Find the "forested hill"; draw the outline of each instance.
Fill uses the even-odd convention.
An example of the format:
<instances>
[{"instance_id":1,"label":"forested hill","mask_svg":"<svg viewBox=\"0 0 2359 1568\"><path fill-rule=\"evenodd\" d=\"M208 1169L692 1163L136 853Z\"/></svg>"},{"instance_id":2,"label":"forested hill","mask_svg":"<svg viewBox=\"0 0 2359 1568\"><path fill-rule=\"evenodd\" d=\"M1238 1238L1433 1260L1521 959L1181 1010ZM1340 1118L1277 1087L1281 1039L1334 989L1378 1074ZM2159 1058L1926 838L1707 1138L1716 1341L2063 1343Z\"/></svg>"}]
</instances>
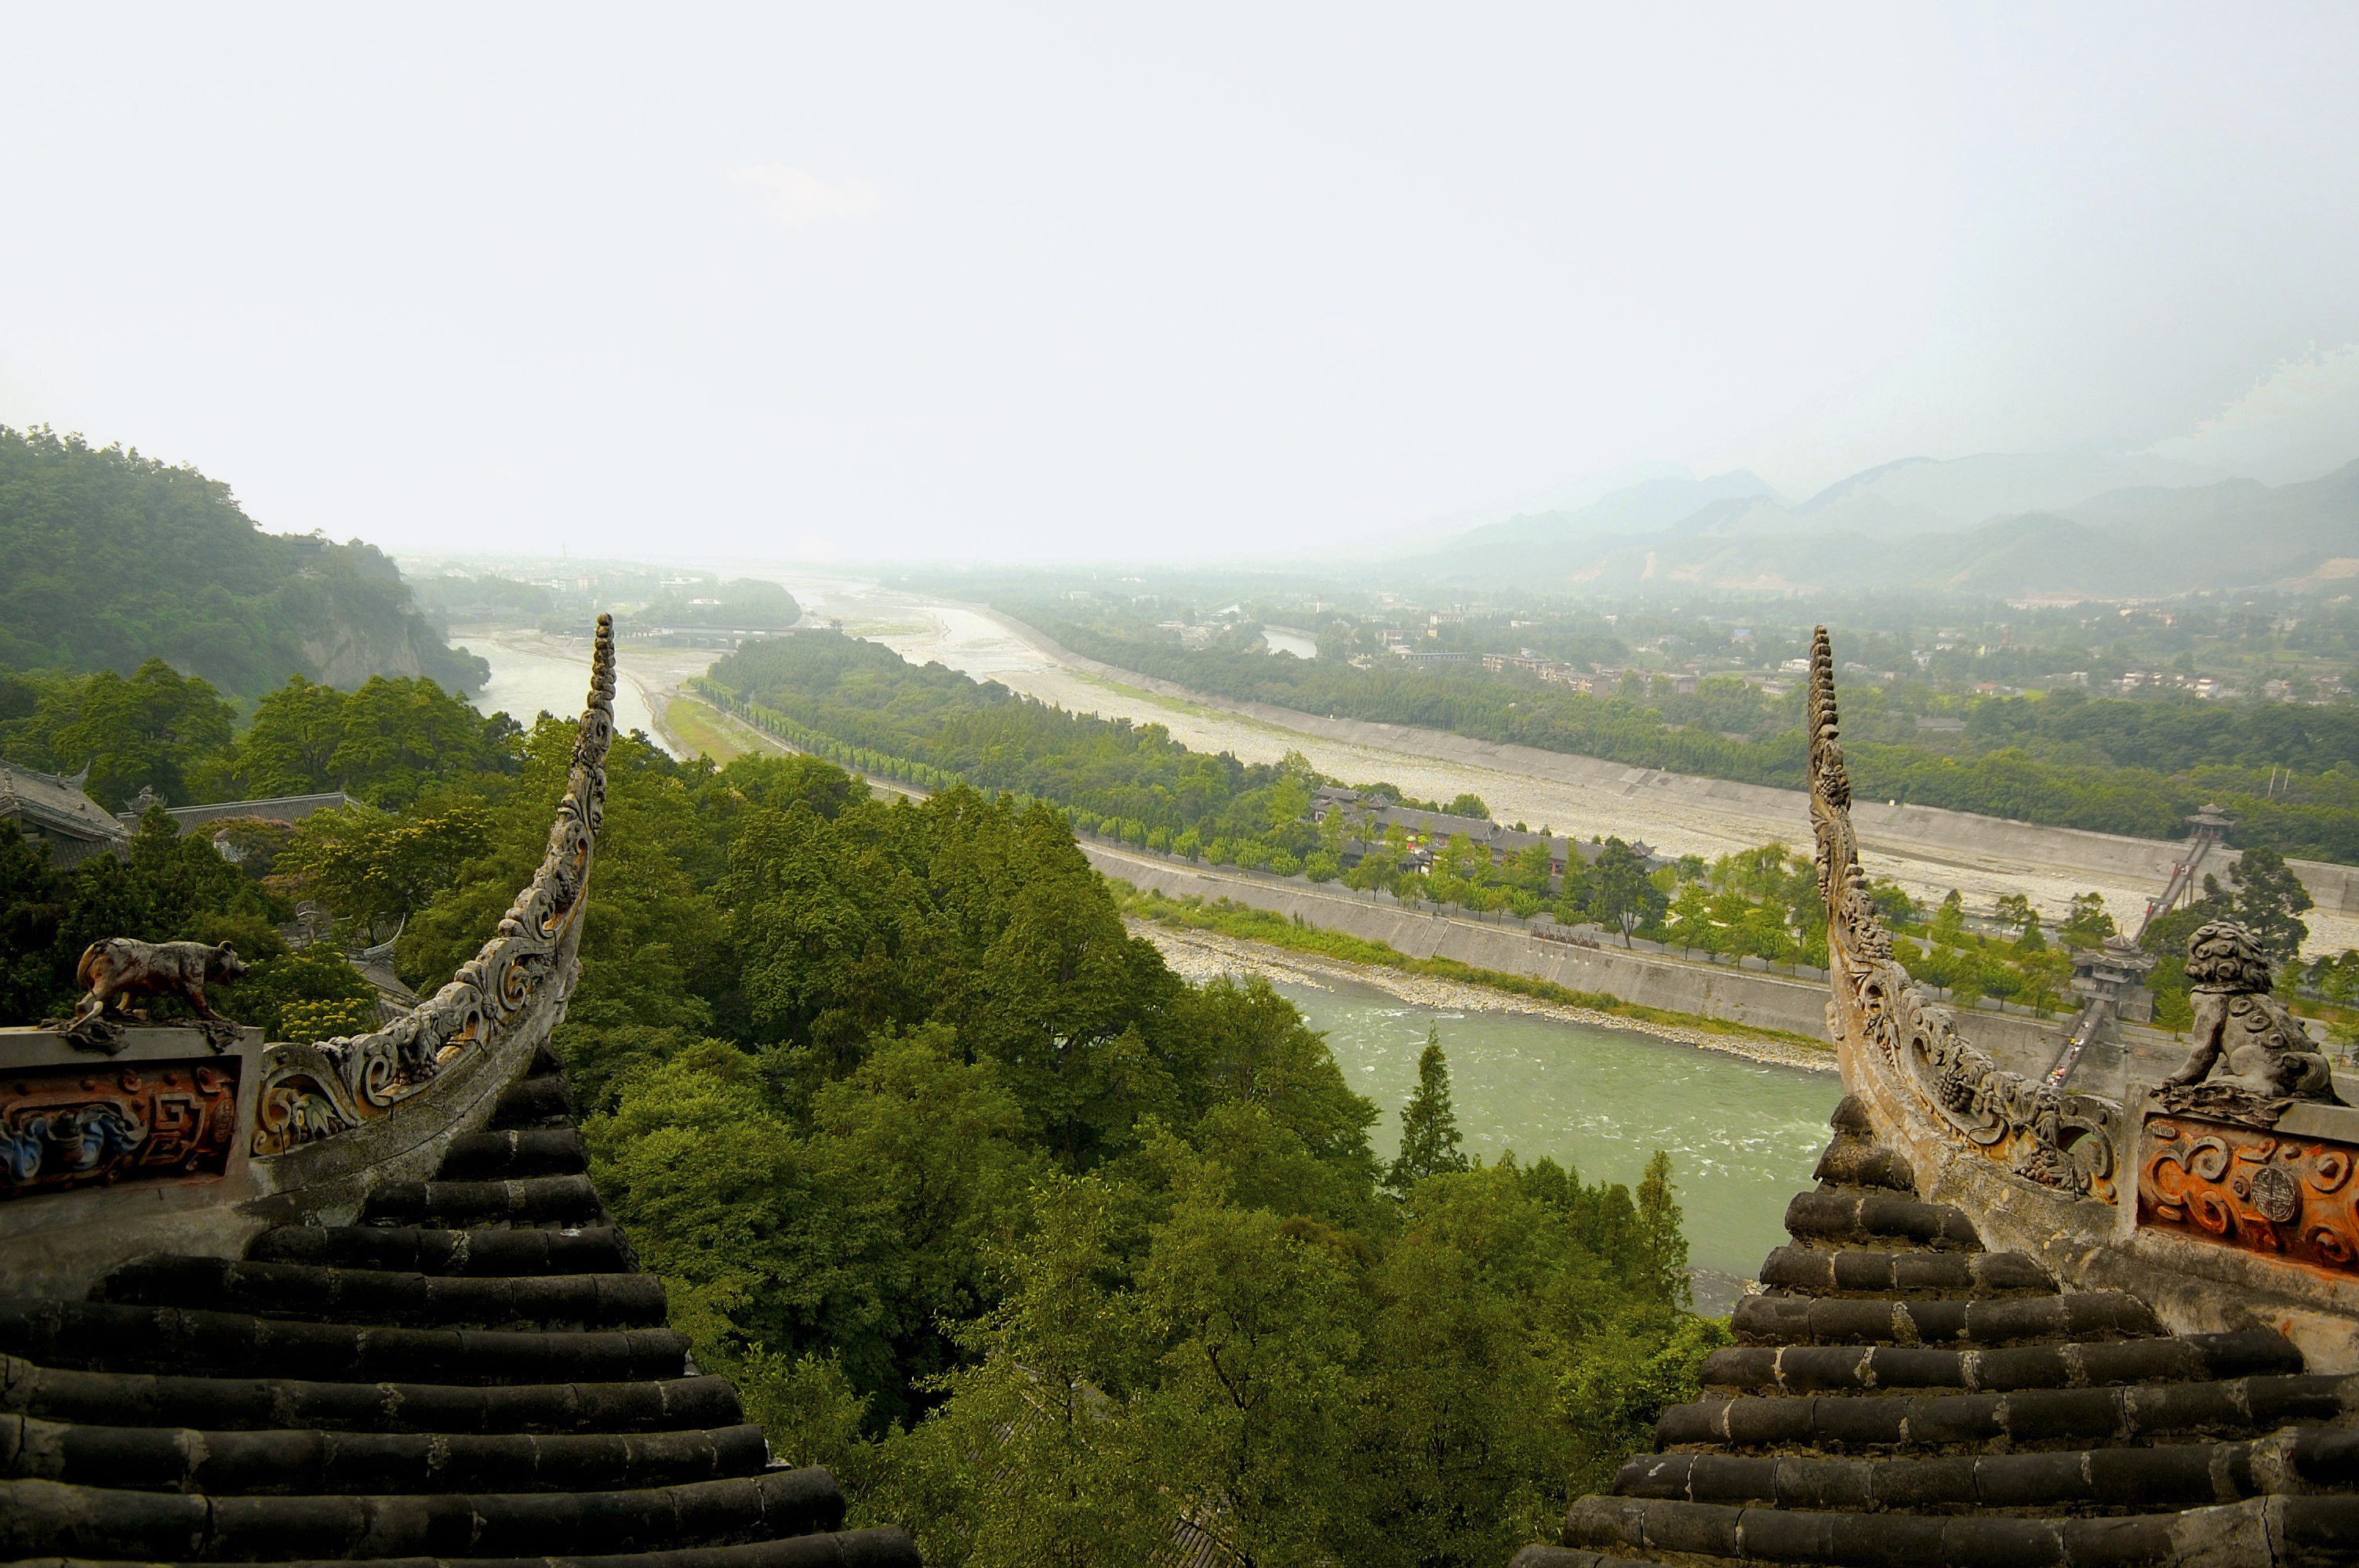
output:
<instances>
[{"instance_id":1,"label":"forested hill","mask_svg":"<svg viewBox=\"0 0 2359 1568\"><path fill-rule=\"evenodd\" d=\"M474 689L489 674L480 659L451 650L417 610L395 564L371 546L266 533L243 513L226 484L199 472L39 428L0 428L0 666L129 673L157 656L233 694L251 697L274 689L292 673L337 687L354 687L373 675L429 677L446 688Z\"/></svg>"}]
</instances>

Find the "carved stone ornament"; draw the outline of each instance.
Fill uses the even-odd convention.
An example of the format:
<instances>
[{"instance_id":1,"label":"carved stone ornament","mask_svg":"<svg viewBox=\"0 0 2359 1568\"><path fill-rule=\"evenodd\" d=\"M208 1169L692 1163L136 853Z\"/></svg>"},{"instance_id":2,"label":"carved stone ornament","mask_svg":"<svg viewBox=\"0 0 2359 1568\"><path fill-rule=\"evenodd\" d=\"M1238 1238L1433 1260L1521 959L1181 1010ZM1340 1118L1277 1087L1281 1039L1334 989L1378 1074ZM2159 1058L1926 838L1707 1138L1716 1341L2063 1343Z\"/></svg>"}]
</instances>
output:
<instances>
[{"instance_id":1,"label":"carved stone ornament","mask_svg":"<svg viewBox=\"0 0 2359 1568\"><path fill-rule=\"evenodd\" d=\"M2251 931L2234 922L2211 922L2190 934L2187 946L2187 968L2193 1006L2192 1048L2183 1065L2164 1081L2155 1098L2166 1111L2269 1128L2297 1101L2343 1104L2333 1087L2332 1067L2270 990L2270 964Z\"/></svg>"},{"instance_id":2,"label":"carved stone ornament","mask_svg":"<svg viewBox=\"0 0 2359 1568\"><path fill-rule=\"evenodd\" d=\"M2116 1167L2125 1122L2119 1106L2093 1096L2062 1091L2004 1069L1958 1032L1951 1011L1926 999L1892 955L1892 943L1873 908L1850 815L1851 794L1839 739L1831 646L1824 626L1814 636L1810 670L1809 785L1821 892L1830 914L1830 1035L1869 1055L1965 1149L1978 1152L2017 1177L2069 1196L2116 1203Z\"/></svg>"},{"instance_id":3,"label":"carved stone ornament","mask_svg":"<svg viewBox=\"0 0 2359 1568\"><path fill-rule=\"evenodd\" d=\"M612 706L615 677L611 617L601 615L593 645L592 684L579 726L565 796L559 805L544 860L501 921L496 935L440 990L384 1029L364 1035L268 1048L250 1152L268 1157L358 1128L429 1088L438 1071L467 1051L483 1049L561 1000L587 900L587 887L603 816L606 760L614 731Z\"/></svg>"},{"instance_id":4,"label":"carved stone ornament","mask_svg":"<svg viewBox=\"0 0 2359 1568\"><path fill-rule=\"evenodd\" d=\"M2359 1271L2359 1208L2354 1208L2354 1166L2359 1162L2359 1146L2317 1136L2286 1137L2245 1125L2171 1114L2148 1117L2138 1184L2139 1226L2177 1231L2246 1251L2282 1258L2345 1277Z\"/></svg>"},{"instance_id":5,"label":"carved stone ornament","mask_svg":"<svg viewBox=\"0 0 2359 1568\"><path fill-rule=\"evenodd\" d=\"M0 1073L0 1196L126 1181L164 1180L223 1173L235 1134L239 1059L15 1068Z\"/></svg>"}]
</instances>

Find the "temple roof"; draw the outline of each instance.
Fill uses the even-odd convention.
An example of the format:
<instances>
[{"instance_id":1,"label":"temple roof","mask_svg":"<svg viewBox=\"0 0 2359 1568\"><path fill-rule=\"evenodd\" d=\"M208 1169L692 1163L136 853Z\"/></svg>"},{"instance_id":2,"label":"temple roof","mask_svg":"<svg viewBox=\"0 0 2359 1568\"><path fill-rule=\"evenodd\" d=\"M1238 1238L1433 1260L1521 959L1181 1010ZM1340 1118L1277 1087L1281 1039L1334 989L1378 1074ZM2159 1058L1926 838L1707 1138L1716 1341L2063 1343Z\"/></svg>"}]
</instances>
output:
<instances>
[{"instance_id":1,"label":"temple roof","mask_svg":"<svg viewBox=\"0 0 2359 1568\"><path fill-rule=\"evenodd\" d=\"M916 1550L899 1530L842 1532L845 1500L827 1471L776 1465L726 1379L696 1372L685 1336L668 1327L665 1288L638 1263L589 1183L572 1103L558 1065L545 1054L501 1097L488 1130L452 1140L431 1180L380 1185L353 1225L284 1224L261 1231L239 1259L158 1253L118 1264L81 1301L0 1299L0 1559L285 1563L332 1560L574 1560L630 1568L778 1568L804 1564L915 1565Z\"/></svg>"},{"instance_id":2,"label":"temple roof","mask_svg":"<svg viewBox=\"0 0 2359 1568\"><path fill-rule=\"evenodd\" d=\"M1844 1098L1813 1190L1797 1195L1786 1215L1790 1241L1764 1260L1761 1294L1745 1298L1731 1321L1739 1343L1705 1359L1702 1398L1663 1412L1655 1453L1629 1460L1608 1494L1577 1501L1558 1546L1527 1548L1514 1568L1611 1568L1620 1563L1969 1564L2263 1564L2359 1561L2359 1374L2311 1373L2295 1345L2266 1325L2214 1334L2166 1334L2144 1303L2118 1290L2065 1291L2038 1259L1985 1248L1973 1218L1953 1206L1919 1201L1907 1159L1879 1143L1858 1099Z\"/></svg>"},{"instance_id":3,"label":"temple roof","mask_svg":"<svg viewBox=\"0 0 2359 1568\"><path fill-rule=\"evenodd\" d=\"M54 834L96 844L122 843L127 839L127 830L85 793L79 781L30 770L0 760L0 816L33 824Z\"/></svg>"}]
</instances>

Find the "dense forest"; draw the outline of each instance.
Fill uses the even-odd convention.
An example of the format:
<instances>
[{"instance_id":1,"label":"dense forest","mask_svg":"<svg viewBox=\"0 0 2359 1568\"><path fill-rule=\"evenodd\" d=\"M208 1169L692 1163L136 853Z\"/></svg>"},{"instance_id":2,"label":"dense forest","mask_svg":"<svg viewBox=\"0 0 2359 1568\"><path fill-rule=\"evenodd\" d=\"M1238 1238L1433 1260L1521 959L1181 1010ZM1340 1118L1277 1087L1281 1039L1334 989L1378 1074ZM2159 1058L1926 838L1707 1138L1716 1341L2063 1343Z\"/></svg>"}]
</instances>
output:
<instances>
[{"instance_id":1,"label":"dense forest","mask_svg":"<svg viewBox=\"0 0 2359 1568\"><path fill-rule=\"evenodd\" d=\"M1915 720L1878 684L1845 682L1842 691L1847 757L1859 795L2045 824L2158 838L2183 836L2187 815L2215 800L2237 818L2231 843L2269 846L2288 856L2359 863L2359 707L2126 702L2064 693L1978 703L1967 710L1967 746L1954 755L1914 740ZM1577 695L1513 670L1495 675L1475 667L1354 667L1341 661L1268 654L1255 636L1226 637L1197 651L1134 615L1078 622L1051 608L1010 608L1078 654L1222 696L1377 721L1413 725L1695 775L1799 789L1807 750L1799 690L1773 697L1730 676L1702 680L1692 694L1676 693L1668 679L1636 676L1614 697Z\"/></svg>"},{"instance_id":2,"label":"dense forest","mask_svg":"<svg viewBox=\"0 0 2359 1568\"><path fill-rule=\"evenodd\" d=\"M435 778L511 767L517 726L504 714L484 717L427 678L372 676L349 694L295 675L258 701L245 728L237 730L237 708L201 676L180 675L162 660L149 658L126 677L106 669L87 676L0 674L0 757L21 766L64 774L88 768L87 792L110 811L123 811L145 786L167 806L342 790L375 806L400 806Z\"/></svg>"},{"instance_id":3,"label":"dense forest","mask_svg":"<svg viewBox=\"0 0 2359 1568\"><path fill-rule=\"evenodd\" d=\"M984 790L1047 799L1067 807L1175 836L1193 832L1202 843L1220 838L1271 842L1299 856L1317 847L1315 832L1302 819L1310 801L1306 770L1190 751L1156 725L1074 714L933 664L914 667L884 645L832 632L811 631L751 643L713 665L704 683L709 693L810 750L832 749L845 764L932 789L961 781Z\"/></svg>"},{"instance_id":4,"label":"dense forest","mask_svg":"<svg viewBox=\"0 0 2359 1568\"><path fill-rule=\"evenodd\" d=\"M129 673L152 658L200 676L233 697L258 697L293 671L336 685L355 686L372 673L427 677L450 689L473 689L486 677L483 661L450 649L416 609L395 565L370 545L264 533L239 507L227 486L199 472L41 428L0 428L0 669Z\"/></svg>"},{"instance_id":5,"label":"dense forest","mask_svg":"<svg viewBox=\"0 0 2359 1568\"><path fill-rule=\"evenodd\" d=\"M1459 1148L1443 1040L1429 1047L1397 1152L1370 1146L1375 1108L1350 1090L1322 1039L1266 986L1186 985L1134 936L1058 810L953 785L926 803L881 804L844 772L810 756L683 763L629 736L616 740L580 984L554 1043L584 1104L593 1176L710 1368L735 1376L782 1459L834 1465L872 1516L911 1524L934 1563L1030 1563L1077 1540L1145 1560L1185 1516L1258 1562L1501 1562L1639 1446L1726 1329L1690 1314L1674 1173L1660 1156L1635 1189L1542 1162L1476 1165ZM347 965L270 945L289 900L315 898L354 928L399 928L399 971L423 990L472 953L538 860L572 750L570 724L487 728L446 695L419 701L418 729L476 746L470 761L424 772L388 753L378 809L358 805L254 838L237 866L151 812L126 864L101 857L61 877L12 835L0 847L0 966L15 1016L37 1016L70 995L71 955L97 933L233 940L263 961L219 999L234 1017L303 1031L364 1005ZM227 753L257 777L310 777L374 719L290 682Z\"/></svg>"}]
</instances>

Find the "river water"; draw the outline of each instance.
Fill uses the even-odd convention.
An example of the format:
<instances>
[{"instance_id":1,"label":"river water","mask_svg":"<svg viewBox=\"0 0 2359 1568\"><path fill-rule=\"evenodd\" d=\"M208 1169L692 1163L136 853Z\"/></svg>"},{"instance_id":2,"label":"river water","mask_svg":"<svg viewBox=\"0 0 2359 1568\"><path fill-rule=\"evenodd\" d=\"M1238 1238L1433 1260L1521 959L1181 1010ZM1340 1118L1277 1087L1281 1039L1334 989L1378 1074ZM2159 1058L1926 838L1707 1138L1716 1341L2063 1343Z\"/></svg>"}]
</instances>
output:
<instances>
[{"instance_id":1,"label":"river water","mask_svg":"<svg viewBox=\"0 0 2359 1568\"><path fill-rule=\"evenodd\" d=\"M1521 1162L1550 1157L1590 1179L1636 1184L1654 1150L1669 1152L1694 1265L1745 1278L1755 1274L1767 1252L1783 1241L1782 1217L1791 1195L1810 1184L1810 1171L1829 1135L1825 1121L1841 1092L1835 1078L1627 1033L1513 1013L1448 1011L1413 1005L1380 990L1339 981L1331 989L1284 983L1277 986L1327 1038L1351 1087L1375 1101L1383 1118L1370 1137L1381 1158L1398 1149L1398 1110L1415 1087L1418 1059L1430 1028L1438 1028L1451 1064L1454 1106L1467 1152L1493 1162L1511 1148ZM584 704L588 661L511 648L477 635L466 645L491 664L491 678L473 704L482 712L505 710L527 726L541 710L571 718ZM618 729L655 730L641 690L625 677L614 697Z\"/></svg>"},{"instance_id":2,"label":"river water","mask_svg":"<svg viewBox=\"0 0 2359 1568\"><path fill-rule=\"evenodd\" d=\"M546 711L569 719L577 719L586 705L590 666L586 652L577 659L516 649L478 635L464 642L463 648L484 658L491 667L491 676L482 692L470 700L484 715L503 710L529 730L538 713ZM614 700L617 731L625 734L636 729L655 736L654 718L639 688L629 678L620 678Z\"/></svg>"},{"instance_id":3,"label":"river water","mask_svg":"<svg viewBox=\"0 0 2359 1568\"><path fill-rule=\"evenodd\" d=\"M1781 1220L1791 1195L1808 1186L1842 1087L1832 1076L1765 1065L1645 1035L1511 1013L1441 1011L1412 1005L1382 991L1341 982L1332 989L1281 983L1276 986L1326 1036L1351 1087L1375 1101L1384 1117L1370 1137L1381 1158L1398 1150L1398 1111L1416 1086L1418 1062L1430 1029L1437 1029L1451 1067L1453 1105L1466 1151L1494 1163L1508 1149L1527 1164L1546 1155L1593 1182L1603 1179L1636 1187L1654 1150L1669 1152L1693 1265L1746 1278L1756 1275L1765 1256L1786 1239Z\"/></svg>"},{"instance_id":4,"label":"river water","mask_svg":"<svg viewBox=\"0 0 2359 1568\"><path fill-rule=\"evenodd\" d=\"M1317 648L1314 640L1292 633L1279 632L1266 626L1262 630L1262 635L1271 653L1287 652L1304 659L1317 658Z\"/></svg>"}]
</instances>

